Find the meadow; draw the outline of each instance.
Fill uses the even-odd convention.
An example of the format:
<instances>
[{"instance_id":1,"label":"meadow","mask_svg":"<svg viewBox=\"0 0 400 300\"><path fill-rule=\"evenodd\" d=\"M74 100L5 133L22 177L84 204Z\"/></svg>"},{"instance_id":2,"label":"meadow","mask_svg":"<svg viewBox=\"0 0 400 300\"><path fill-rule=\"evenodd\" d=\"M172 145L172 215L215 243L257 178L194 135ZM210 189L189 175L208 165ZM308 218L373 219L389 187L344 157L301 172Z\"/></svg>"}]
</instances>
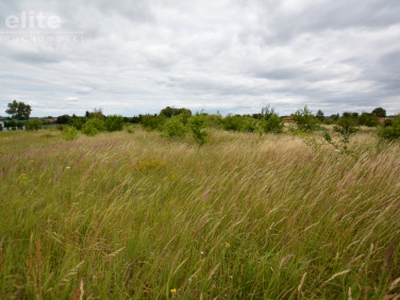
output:
<instances>
[{"instance_id":1,"label":"meadow","mask_svg":"<svg viewBox=\"0 0 400 300\"><path fill-rule=\"evenodd\" d=\"M58 130L0 132L0 294L2 299L168 299L400 299L400 144L379 141L374 132L359 132L350 139L349 153L337 152L331 145L319 143L318 134L311 138L288 134L262 135L211 130L206 144L200 147L189 138L166 138L136 127L133 134L126 131L99 134L93 137L80 135L76 141L65 141Z\"/></svg>"}]
</instances>

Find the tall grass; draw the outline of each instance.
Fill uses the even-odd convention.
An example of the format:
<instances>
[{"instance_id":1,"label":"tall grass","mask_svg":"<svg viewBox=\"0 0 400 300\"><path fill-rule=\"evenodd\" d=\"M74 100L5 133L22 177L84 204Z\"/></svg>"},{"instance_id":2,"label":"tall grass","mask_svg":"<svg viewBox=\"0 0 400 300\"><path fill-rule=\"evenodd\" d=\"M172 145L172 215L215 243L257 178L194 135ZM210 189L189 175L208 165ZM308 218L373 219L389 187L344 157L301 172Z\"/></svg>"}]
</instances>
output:
<instances>
[{"instance_id":1,"label":"tall grass","mask_svg":"<svg viewBox=\"0 0 400 300\"><path fill-rule=\"evenodd\" d=\"M17 132L0 134L0 291L2 298L71 298L75 299L108 298L244 298L343 298L361 299L390 297L399 293L400 261L399 253L400 221L400 144L380 146L373 135L358 133L351 144L352 154L337 153L329 146L314 148L304 143L301 138L288 135L271 135L263 136L215 131L209 135L209 142L201 147L189 140L161 138L155 133L136 129L134 135L125 132L107 133L94 137L81 137L75 141L63 141L59 132Z\"/></svg>"}]
</instances>

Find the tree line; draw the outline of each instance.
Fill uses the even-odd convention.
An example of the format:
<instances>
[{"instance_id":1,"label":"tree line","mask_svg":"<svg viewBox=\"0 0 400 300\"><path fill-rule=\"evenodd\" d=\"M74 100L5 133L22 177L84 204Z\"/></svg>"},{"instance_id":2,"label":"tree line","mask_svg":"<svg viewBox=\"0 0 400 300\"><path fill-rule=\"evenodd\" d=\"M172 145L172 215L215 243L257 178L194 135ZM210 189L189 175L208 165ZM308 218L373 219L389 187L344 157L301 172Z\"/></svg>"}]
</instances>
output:
<instances>
[{"instance_id":1,"label":"tree line","mask_svg":"<svg viewBox=\"0 0 400 300\"><path fill-rule=\"evenodd\" d=\"M205 128L212 128L233 131L264 134L265 133L273 133L278 134L283 132L285 120L291 123L290 130L296 133L307 133L323 129L322 125L333 125L337 128L342 127L347 134L359 126L380 127L380 136L389 139L396 139L400 137L400 123L399 118L386 118L386 110L381 107L376 108L370 112L344 112L340 115L334 114L326 117L321 109L315 115L307 106L298 110L289 116L283 117L279 116L271 106L267 105L258 113L243 115L235 114L229 114L224 117L220 114L210 114L203 112L192 113L190 109L184 108L165 107L157 114L142 114L131 117L124 117L117 115L105 116L101 109L95 109L91 112L87 111L84 116L70 115L59 116L56 121L60 129L67 126L75 129L87 135L95 135L104 131L117 131L122 130L125 124L139 124L147 130L158 130L165 136L182 136L191 131L200 144L205 142ZM10 115L7 126L11 127L20 126L22 121L28 130L36 130L42 128L43 122L37 118L29 120L32 109L30 105L13 100L8 106L6 113Z\"/></svg>"}]
</instances>

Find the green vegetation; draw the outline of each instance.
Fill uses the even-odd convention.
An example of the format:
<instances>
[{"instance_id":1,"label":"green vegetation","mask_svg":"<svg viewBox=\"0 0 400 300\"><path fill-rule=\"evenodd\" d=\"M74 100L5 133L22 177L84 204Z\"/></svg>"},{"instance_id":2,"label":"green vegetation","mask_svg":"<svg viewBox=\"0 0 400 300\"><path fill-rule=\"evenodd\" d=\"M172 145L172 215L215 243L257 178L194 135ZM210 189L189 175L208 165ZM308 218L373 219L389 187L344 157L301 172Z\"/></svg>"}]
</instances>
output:
<instances>
[{"instance_id":1,"label":"green vegetation","mask_svg":"<svg viewBox=\"0 0 400 300\"><path fill-rule=\"evenodd\" d=\"M64 140L69 141L71 141L77 139L79 133L77 129L75 127L67 125L64 125L62 129L62 133Z\"/></svg>"},{"instance_id":2,"label":"green vegetation","mask_svg":"<svg viewBox=\"0 0 400 300\"><path fill-rule=\"evenodd\" d=\"M162 135L166 137L182 137L186 134L187 130L184 123L184 119L181 116L183 115L180 115L169 118L163 125Z\"/></svg>"},{"instance_id":3,"label":"green vegetation","mask_svg":"<svg viewBox=\"0 0 400 300\"><path fill-rule=\"evenodd\" d=\"M5 112L10 115L12 119L24 120L28 120L32 110L31 106L23 102L19 102L15 100L13 102L9 103L8 104L8 108Z\"/></svg>"},{"instance_id":4,"label":"green vegetation","mask_svg":"<svg viewBox=\"0 0 400 300\"><path fill-rule=\"evenodd\" d=\"M106 118L105 125L106 129L111 132L115 131L119 131L123 130L124 120L123 122L123 117L118 115L111 115L113 116L109 116Z\"/></svg>"},{"instance_id":5,"label":"green vegetation","mask_svg":"<svg viewBox=\"0 0 400 300\"><path fill-rule=\"evenodd\" d=\"M93 118L89 120L83 125L82 130L83 133L89 136L94 136L100 133L101 132L106 130L106 128L103 120L102 120L98 118Z\"/></svg>"},{"instance_id":6,"label":"green vegetation","mask_svg":"<svg viewBox=\"0 0 400 300\"><path fill-rule=\"evenodd\" d=\"M30 131L37 130L41 129L42 127L42 122L40 120L36 118L37 119L32 119L26 122L25 124L26 130Z\"/></svg>"},{"instance_id":7,"label":"green vegetation","mask_svg":"<svg viewBox=\"0 0 400 300\"><path fill-rule=\"evenodd\" d=\"M293 121L295 124L298 131L309 133L315 130L316 128L317 121L314 117L311 110L310 111L306 105L303 109L300 109L296 111L293 115Z\"/></svg>"},{"instance_id":8,"label":"green vegetation","mask_svg":"<svg viewBox=\"0 0 400 300\"><path fill-rule=\"evenodd\" d=\"M385 121L384 127L380 128L379 133L378 133L380 137L387 140L392 141L400 139L400 116L398 116L398 117L392 120L390 119Z\"/></svg>"},{"instance_id":9,"label":"green vegetation","mask_svg":"<svg viewBox=\"0 0 400 300\"><path fill-rule=\"evenodd\" d=\"M201 148L189 135L178 139L160 138L160 132L144 130L138 127L133 135L125 131L101 133L94 137L83 136L73 143L63 140L63 132L55 130L0 132L0 194L0 295L5 299L17 298L38 299L144 299L170 298L183 299L233 299L256 298L283 299L391 299L400 293L400 222L400 186L397 181L400 170L400 143L385 143L372 132L353 133L348 145L353 155L342 155L326 144L315 150L306 145L301 137L290 134L262 135L208 129L207 142ZM318 140L321 133L310 134ZM192 127L194 121L189 120L187 126Z\"/></svg>"}]
</instances>

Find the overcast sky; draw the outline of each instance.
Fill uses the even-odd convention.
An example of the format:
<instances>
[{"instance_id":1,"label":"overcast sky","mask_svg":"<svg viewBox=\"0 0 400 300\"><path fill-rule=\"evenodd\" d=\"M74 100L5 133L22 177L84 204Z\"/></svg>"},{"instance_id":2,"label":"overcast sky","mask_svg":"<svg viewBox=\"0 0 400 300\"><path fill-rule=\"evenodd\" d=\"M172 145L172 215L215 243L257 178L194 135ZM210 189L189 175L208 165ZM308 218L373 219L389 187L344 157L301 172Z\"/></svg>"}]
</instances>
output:
<instances>
[{"instance_id":1,"label":"overcast sky","mask_svg":"<svg viewBox=\"0 0 400 300\"><path fill-rule=\"evenodd\" d=\"M315 112L321 108L326 115L346 111L371 112L376 106L384 107L390 115L400 112L400 1L334 0L241 1L237 0L225 1L207 0L195 1L34 1L0 0L0 115L5 116L6 105L14 99L30 104L33 109L32 116L57 116L65 113L83 115L87 109L102 108L105 114L119 114L130 116L142 113L157 113L166 106L185 107L195 111L230 113L256 113L269 103L282 115L291 113L305 105Z\"/></svg>"}]
</instances>

